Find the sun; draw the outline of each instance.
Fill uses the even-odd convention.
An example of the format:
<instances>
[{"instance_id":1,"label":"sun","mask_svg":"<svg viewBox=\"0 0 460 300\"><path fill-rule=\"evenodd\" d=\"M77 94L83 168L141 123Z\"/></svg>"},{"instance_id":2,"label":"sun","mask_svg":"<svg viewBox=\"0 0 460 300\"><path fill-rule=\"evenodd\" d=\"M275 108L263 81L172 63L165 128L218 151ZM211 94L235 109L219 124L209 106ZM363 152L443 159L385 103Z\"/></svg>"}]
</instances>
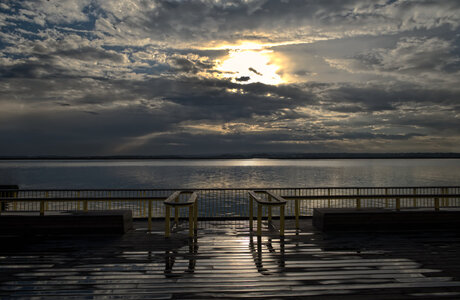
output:
<instances>
[{"instance_id":1,"label":"sun","mask_svg":"<svg viewBox=\"0 0 460 300\"><path fill-rule=\"evenodd\" d=\"M217 71L220 71L224 78L231 78L234 83L246 84L258 82L271 85L275 85L283 83L283 79L277 73L280 67L274 63L274 56L272 50L254 49L247 49L243 48L230 50L226 59L218 63Z\"/></svg>"}]
</instances>

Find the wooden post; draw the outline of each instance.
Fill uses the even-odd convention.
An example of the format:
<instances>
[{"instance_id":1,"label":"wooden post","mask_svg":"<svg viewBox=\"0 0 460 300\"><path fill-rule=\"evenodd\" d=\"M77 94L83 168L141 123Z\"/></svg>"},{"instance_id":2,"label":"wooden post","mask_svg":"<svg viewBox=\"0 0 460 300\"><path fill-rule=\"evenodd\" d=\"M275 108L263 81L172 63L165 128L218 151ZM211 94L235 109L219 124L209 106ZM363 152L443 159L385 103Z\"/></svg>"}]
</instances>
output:
<instances>
[{"instance_id":1,"label":"wooden post","mask_svg":"<svg viewBox=\"0 0 460 300\"><path fill-rule=\"evenodd\" d=\"M448 208L449 204L449 198L444 198L444 199L443 203L444 202L443 206L447 206ZM448 193L448 188L444 188L443 191L443 195L447 195Z\"/></svg>"},{"instance_id":2,"label":"wooden post","mask_svg":"<svg viewBox=\"0 0 460 300\"><path fill-rule=\"evenodd\" d=\"M178 224L179 222L179 208L180 207L176 206L174 208L174 213L175 223ZM177 198L176 197L175 202L179 202L180 193Z\"/></svg>"},{"instance_id":3,"label":"wooden post","mask_svg":"<svg viewBox=\"0 0 460 300\"><path fill-rule=\"evenodd\" d=\"M396 198L396 210L399 211L400 211L400 198Z\"/></svg>"},{"instance_id":4,"label":"wooden post","mask_svg":"<svg viewBox=\"0 0 460 300\"><path fill-rule=\"evenodd\" d=\"M193 237L194 235L194 204L190 205L188 205L189 211L189 237Z\"/></svg>"},{"instance_id":5,"label":"wooden post","mask_svg":"<svg viewBox=\"0 0 460 300\"><path fill-rule=\"evenodd\" d=\"M272 220L272 207L270 206L268 206L268 222L271 222ZM271 202L272 200L272 199L270 195L268 195L268 201Z\"/></svg>"},{"instance_id":6,"label":"wooden post","mask_svg":"<svg viewBox=\"0 0 460 300\"><path fill-rule=\"evenodd\" d=\"M198 199L195 199L195 202L193 206L194 208L194 231L197 232L198 227L197 223L198 215Z\"/></svg>"},{"instance_id":7,"label":"wooden post","mask_svg":"<svg viewBox=\"0 0 460 300\"><path fill-rule=\"evenodd\" d=\"M385 198L385 208L388 208L388 198ZM388 188L385 188L385 194L387 197L388 193Z\"/></svg>"},{"instance_id":8,"label":"wooden post","mask_svg":"<svg viewBox=\"0 0 460 300\"><path fill-rule=\"evenodd\" d=\"M417 199L415 196L413 200L413 207L417 207ZM413 188L413 192L414 196L417 194L417 189L415 188Z\"/></svg>"},{"instance_id":9,"label":"wooden post","mask_svg":"<svg viewBox=\"0 0 460 300\"><path fill-rule=\"evenodd\" d=\"M299 217L300 213L299 204L299 199L295 199L295 221L296 229L299 229Z\"/></svg>"},{"instance_id":10,"label":"wooden post","mask_svg":"<svg viewBox=\"0 0 460 300\"><path fill-rule=\"evenodd\" d=\"M17 211L17 202L18 201L14 200L13 205L13 210L16 211ZM17 198L18 193L16 192L15 191L13 195L15 199L16 198Z\"/></svg>"},{"instance_id":11,"label":"wooden post","mask_svg":"<svg viewBox=\"0 0 460 300\"><path fill-rule=\"evenodd\" d=\"M285 220L284 213L285 215L284 211L285 209L284 205L281 205L280 208L280 236L284 236Z\"/></svg>"},{"instance_id":12,"label":"wooden post","mask_svg":"<svg viewBox=\"0 0 460 300\"><path fill-rule=\"evenodd\" d=\"M261 232L262 214L262 205L258 203L257 206L257 235L260 236L261 236Z\"/></svg>"},{"instance_id":13,"label":"wooden post","mask_svg":"<svg viewBox=\"0 0 460 300\"><path fill-rule=\"evenodd\" d=\"M358 198L356 200L356 207L358 210L361 209L361 200L362 199ZM360 193L360 191L358 187L356 190L356 194L359 195Z\"/></svg>"},{"instance_id":14,"label":"wooden post","mask_svg":"<svg viewBox=\"0 0 460 300\"><path fill-rule=\"evenodd\" d=\"M328 208L332 207L331 206L331 199L328 199ZM329 187L327 190L328 194L329 197L331 195L331 191Z\"/></svg>"},{"instance_id":15,"label":"wooden post","mask_svg":"<svg viewBox=\"0 0 460 300\"><path fill-rule=\"evenodd\" d=\"M169 237L170 235L170 207L167 205L166 204L165 211L165 237Z\"/></svg>"},{"instance_id":16,"label":"wooden post","mask_svg":"<svg viewBox=\"0 0 460 300\"><path fill-rule=\"evenodd\" d=\"M40 202L40 216L44 216L45 210L45 202L46 201L42 200Z\"/></svg>"},{"instance_id":17,"label":"wooden post","mask_svg":"<svg viewBox=\"0 0 460 300\"><path fill-rule=\"evenodd\" d=\"M148 201L150 200L144 200L142 201L144 204L143 203L144 207L146 206L147 202ZM145 191L142 192L142 197L145 198ZM146 214L145 208L144 210L144 218ZM148 216L148 211L147 214ZM148 207L147 208L148 210Z\"/></svg>"},{"instance_id":18,"label":"wooden post","mask_svg":"<svg viewBox=\"0 0 460 300\"><path fill-rule=\"evenodd\" d=\"M251 195L249 195L249 228L251 232L253 229L253 199Z\"/></svg>"},{"instance_id":19,"label":"wooden post","mask_svg":"<svg viewBox=\"0 0 460 300\"><path fill-rule=\"evenodd\" d=\"M435 198L434 201L435 211L439 211L440 209L440 207L439 198Z\"/></svg>"},{"instance_id":20,"label":"wooden post","mask_svg":"<svg viewBox=\"0 0 460 300\"><path fill-rule=\"evenodd\" d=\"M150 232L152 229L152 199L149 199L148 202L148 231Z\"/></svg>"}]
</instances>

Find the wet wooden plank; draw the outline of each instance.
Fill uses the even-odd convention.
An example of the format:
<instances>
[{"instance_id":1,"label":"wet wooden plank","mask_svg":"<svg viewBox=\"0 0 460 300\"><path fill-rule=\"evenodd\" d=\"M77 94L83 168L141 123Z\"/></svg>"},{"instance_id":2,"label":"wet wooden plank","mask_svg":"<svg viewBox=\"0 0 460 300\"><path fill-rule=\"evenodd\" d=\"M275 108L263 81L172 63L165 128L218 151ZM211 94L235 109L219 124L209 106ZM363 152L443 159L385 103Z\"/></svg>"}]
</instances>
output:
<instances>
[{"instance_id":1,"label":"wet wooden plank","mask_svg":"<svg viewBox=\"0 0 460 300\"><path fill-rule=\"evenodd\" d=\"M70 299L93 298L115 299L236 298L280 298L313 297L320 299L367 299L412 298L430 299L434 297L456 298L460 293L460 241L455 234L442 232L435 235L426 233L382 234L371 233L355 234L326 234L313 230L310 220L301 220L301 231L289 231L284 239L275 233L259 238L249 235L248 223L235 225L230 222L200 222L198 238L188 239L185 227L170 239L164 239L162 231L150 235L145 229L145 222L136 222L136 229L123 235L75 236L53 236L28 238L24 240L0 236L0 298ZM162 228L163 222L155 222L154 227Z\"/></svg>"}]
</instances>

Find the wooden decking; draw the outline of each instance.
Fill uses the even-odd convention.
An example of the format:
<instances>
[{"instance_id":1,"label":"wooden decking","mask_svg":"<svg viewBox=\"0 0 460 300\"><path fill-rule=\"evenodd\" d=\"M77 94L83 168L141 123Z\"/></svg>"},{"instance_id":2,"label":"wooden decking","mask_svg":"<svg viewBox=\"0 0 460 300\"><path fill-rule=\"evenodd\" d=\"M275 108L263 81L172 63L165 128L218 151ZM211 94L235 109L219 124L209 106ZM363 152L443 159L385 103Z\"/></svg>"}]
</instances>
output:
<instances>
[{"instance_id":1,"label":"wooden decking","mask_svg":"<svg viewBox=\"0 0 460 300\"><path fill-rule=\"evenodd\" d=\"M310 220L301 220L301 230L295 232L293 220L287 220L284 238L264 223L264 232L261 238L249 234L247 221L213 221L199 222L198 238L189 240L187 222L169 239L164 238L164 221L153 222L154 232L147 233L147 222L135 221L135 229L123 235L66 235L17 237L4 235L0 239L0 299L183 299L236 298L272 298L309 297L321 299L460 299L460 237L454 232L358 233L321 233L314 230Z\"/></svg>"}]
</instances>

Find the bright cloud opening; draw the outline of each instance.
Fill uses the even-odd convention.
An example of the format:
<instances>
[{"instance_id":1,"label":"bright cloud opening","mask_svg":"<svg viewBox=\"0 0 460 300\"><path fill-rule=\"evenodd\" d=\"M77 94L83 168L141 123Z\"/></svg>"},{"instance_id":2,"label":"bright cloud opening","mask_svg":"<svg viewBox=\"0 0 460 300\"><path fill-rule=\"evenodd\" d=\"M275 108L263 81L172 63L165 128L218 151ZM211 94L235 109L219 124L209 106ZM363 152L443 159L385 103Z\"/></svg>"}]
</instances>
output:
<instances>
[{"instance_id":1,"label":"bright cloud opening","mask_svg":"<svg viewBox=\"0 0 460 300\"><path fill-rule=\"evenodd\" d=\"M259 82L265 84L276 85L284 82L280 75L276 74L280 67L274 63L272 57L274 52L270 50L231 50L228 55L227 59L218 64L217 70L221 71L224 78L231 78L233 82L244 84Z\"/></svg>"}]
</instances>

